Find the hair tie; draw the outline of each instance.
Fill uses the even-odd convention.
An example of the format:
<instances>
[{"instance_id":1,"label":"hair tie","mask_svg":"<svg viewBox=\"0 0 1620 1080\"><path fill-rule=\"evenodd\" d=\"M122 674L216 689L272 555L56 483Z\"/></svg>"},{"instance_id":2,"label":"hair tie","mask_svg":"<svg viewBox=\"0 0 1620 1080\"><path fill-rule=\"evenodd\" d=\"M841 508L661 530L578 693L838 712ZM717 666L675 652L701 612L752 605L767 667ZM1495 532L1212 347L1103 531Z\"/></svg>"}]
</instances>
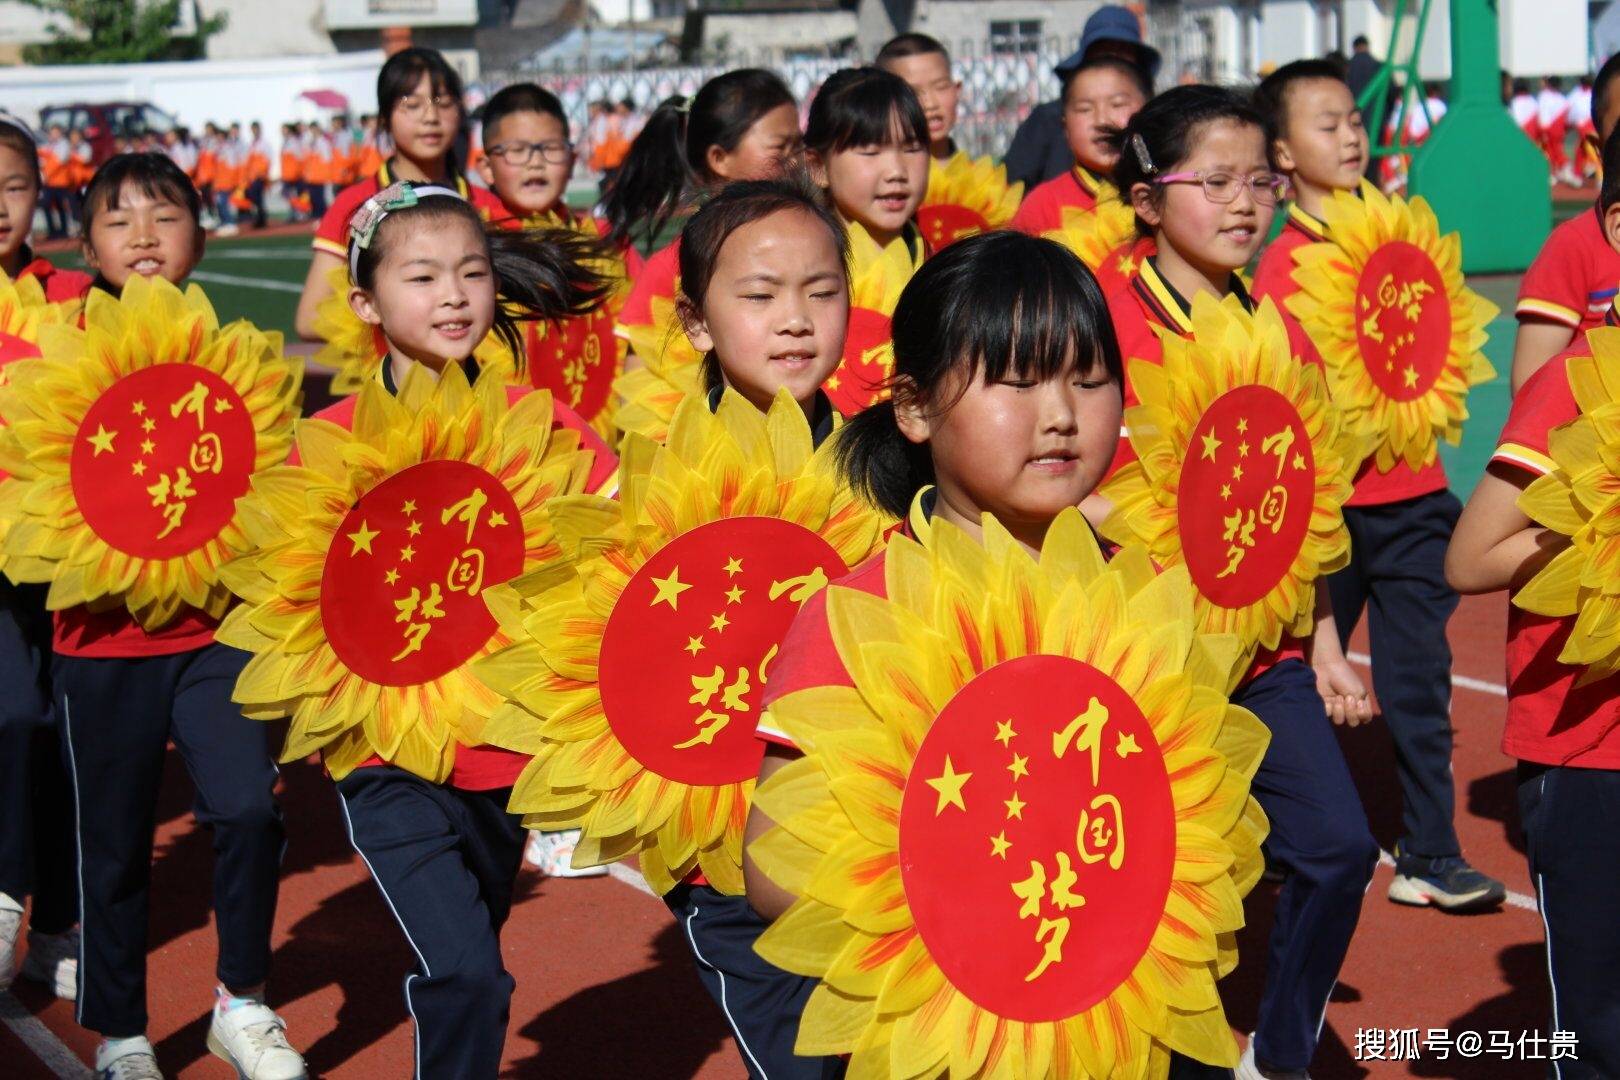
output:
<instances>
[{"instance_id":1,"label":"hair tie","mask_svg":"<svg viewBox=\"0 0 1620 1080\"><path fill-rule=\"evenodd\" d=\"M1153 163L1144 138L1140 133L1133 133L1129 140L1129 146L1144 174L1150 177L1154 176L1160 171Z\"/></svg>"},{"instance_id":2,"label":"hair tie","mask_svg":"<svg viewBox=\"0 0 1620 1080\"><path fill-rule=\"evenodd\" d=\"M675 106L675 111L682 116L690 115L693 98L684 96L679 104Z\"/></svg>"},{"instance_id":3,"label":"hair tie","mask_svg":"<svg viewBox=\"0 0 1620 1080\"><path fill-rule=\"evenodd\" d=\"M422 198L432 196L448 196L458 199L463 197L456 191L440 185L416 185L409 181L398 181L368 198L350 219L348 255L351 280L356 280L360 252L369 247L382 220L392 212L416 206Z\"/></svg>"},{"instance_id":4,"label":"hair tie","mask_svg":"<svg viewBox=\"0 0 1620 1080\"><path fill-rule=\"evenodd\" d=\"M19 131L33 144L37 146L39 140L34 132L23 120L8 112L0 109L0 125L11 127Z\"/></svg>"}]
</instances>

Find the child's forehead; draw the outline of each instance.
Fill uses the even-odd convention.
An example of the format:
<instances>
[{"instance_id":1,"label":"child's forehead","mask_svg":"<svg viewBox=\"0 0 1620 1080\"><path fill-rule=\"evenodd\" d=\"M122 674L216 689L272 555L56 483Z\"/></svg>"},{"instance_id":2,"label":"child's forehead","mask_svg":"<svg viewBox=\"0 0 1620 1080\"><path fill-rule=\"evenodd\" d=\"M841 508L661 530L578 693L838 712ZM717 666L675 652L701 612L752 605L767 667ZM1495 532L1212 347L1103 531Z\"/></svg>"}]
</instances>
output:
<instances>
[{"instance_id":1,"label":"child's forehead","mask_svg":"<svg viewBox=\"0 0 1620 1080\"><path fill-rule=\"evenodd\" d=\"M1296 80L1287 90L1284 103L1289 110L1313 109L1355 107L1355 102L1347 85L1339 80L1323 77Z\"/></svg>"},{"instance_id":2,"label":"child's forehead","mask_svg":"<svg viewBox=\"0 0 1620 1080\"><path fill-rule=\"evenodd\" d=\"M508 113L498 119L485 136L487 140L494 141L511 134L542 133L556 133L563 130L563 124L552 114L532 109L523 109Z\"/></svg>"},{"instance_id":3,"label":"child's forehead","mask_svg":"<svg viewBox=\"0 0 1620 1080\"><path fill-rule=\"evenodd\" d=\"M181 201L157 188L149 188L144 184L134 179L125 179L116 189L109 191L101 209L112 210L139 209L149 207L168 206L180 209L187 209Z\"/></svg>"}]
</instances>

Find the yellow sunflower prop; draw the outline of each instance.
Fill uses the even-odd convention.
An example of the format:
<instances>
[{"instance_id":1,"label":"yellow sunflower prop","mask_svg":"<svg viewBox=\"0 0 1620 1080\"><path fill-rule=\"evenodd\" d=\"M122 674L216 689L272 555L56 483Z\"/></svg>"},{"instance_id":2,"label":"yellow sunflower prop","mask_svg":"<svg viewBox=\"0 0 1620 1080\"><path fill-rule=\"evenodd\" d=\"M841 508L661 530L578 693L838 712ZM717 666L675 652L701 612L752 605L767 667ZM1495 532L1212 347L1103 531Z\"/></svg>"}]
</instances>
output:
<instances>
[{"instance_id":1,"label":"yellow sunflower prop","mask_svg":"<svg viewBox=\"0 0 1620 1080\"><path fill-rule=\"evenodd\" d=\"M214 310L197 286L182 292L166 281L135 276L124 287L121 300L98 290L88 295L84 325L45 325L40 332L40 357L9 365L10 382L0 400L0 467L10 476L0 487L0 520L4 520L6 573L18 582L51 582L47 605L54 610L84 604L103 610L122 605L149 631L164 626L185 606L221 616L231 598L219 575L222 564L249 548L237 499L247 492L251 477L285 459L299 407L300 368L283 357L281 337L240 321L220 328Z\"/></svg>"},{"instance_id":2,"label":"yellow sunflower prop","mask_svg":"<svg viewBox=\"0 0 1620 1080\"><path fill-rule=\"evenodd\" d=\"M603 303L588 315L566 320L560 325L547 322L529 323L526 333L527 374L529 385L550 390L558 401L568 405L606 439L614 431L614 381L622 374L629 343L615 334L614 326L629 291L623 259L615 257L601 260L591 267L608 281L608 293ZM526 219L525 229L568 227L595 241L600 236L594 221L586 216L572 216L565 221L550 215Z\"/></svg>"},{"instance_id":3,"label":"yellow sunflower prop","mask_svg":"<svg viewBox=\"0 0 1620 1080\"><path fill-rule=\"evenodd\" d=\"M1268 826L1248 787L1270 737L1253 715L1228 703L1225 690L1238 649L1233 638L1199 634L1188 572L1177 566L1158 576L1139 545L1106 563L1081 516L1071 509L1055 520L1038 562L987 516L982 545L949 524L933 523L921 543L896 536L886 558L887 599L836 587L828 595L828 623L853 686L804 689L773 703L769 719L806 753L760 787L757 805L778 824L749 849L762 871L799 898L756 945L772 964L821 979L802 1017L797 1054L850 1054L850 1077L1079 1078L1164 1076L1171 1050L1230 1067L1238 1054L1214 984L1235 966L1243 897L1262 872L1259 846Z\"/></svg>"},{"instance_id":4,"label":"yellow sunflower prop","mask_svg":"<svg viewBox=\"0 0 1620 1080\"><path fill-rule=\"evenodd\" d=\"M40 331L43 326L70 322L76 315L79 304L61 305L48 302L40 282L31 276L10 280L0 272L0 387L8 381L5 366L16 360L40 356L38 344Z\"/></svg>"},{"instance_id":5,"label":"yellow sunflower prop","mask_svg":"<svg viewBox=\"0 0 1620 1080\"><path fill-rule=\"evenodd\" d=\"M1119 470L1102 489L1115 508L1102 530L1113 540L1142 540L1160 566L1186 565L1197 593L1196 610L1201 631L1236 635L1246 650L1277 647L1283 634L1305 637L1312 631L1316 578L1346 565L1350 539L1340 509L1350 494L1361 443L1342 428L1318 368L1293 358L1282 317L1268 300L1251 317L1234 296L1222 302L1202 293L1193 299L1193 335L1163 334L1163 366L1134 364L1131 377L1141 404L1127 411L1126 421L1138 459Z\"/></svg>"},{"instance_id":6,"label":"yellow sunflower prop","mask_svg":"<svg viewBox=\"0 0 1620 1080\"><path fill-rule=\"evenodd\" d=\"M1107 270L1127 276L1135 267L1129 266L1104 267L1108 258L1137 237L1134 210L1120 199L1118 191L1104 182L1099 188L1096 208L1089 210L1073 207L1064 207L1060 228L1044 233L1044 238L1055 241L1068 248L1095 272L1100 274Z\"/></svg>"},{"instance_id":7,"label":"yellow sunflower prop","mask_svg":"<svg viewBox=\"0 0 1620 1080\"><path fill-rule=\"evenodd\" d=\"M1577 618L1559 658L1561 662L1588 667L1581 677L1582 685L1620 672L1620 465L1620 329L1600 328L1587 333L1594 355L1572 358L1567 362L1568 383L1581 409L1577 420L1552 432L1549 448L1557 469L1537 479L1519 498L1519 505L1533 520L1571 539L1572 544L1553 558L1514 598L1514 604L1539 615Z\"/></svg>"},{"instance_id":8,"label":"yellow sunflower prop","mask_svg":"<svg viewBox=\"0 0 1620 1080\"><path fill-rule=\"evenodd\" d=\"M1005 225L1017 212L1024 190L1023 182L1008 184L1005 168L988 155L973 160L964 150L955 154L944 164L931 162L926 193L916 215L917 222L931 247L936 251L959 239Z\"/></svg>"},{"instance_id":9,"label":"yellow sunflower prop","mask_svg":"<svg viewBox=\"0 0 1620 1080\"><path fill-rule=\"evenodd\" d=\"M1459 443L1469 389L1496 375L1483 353L1487 325L1499 309L1464 285L1458 235L1441 236L1435 215L1423 199L1387 198L1369 185L1361 197L1338 191L1322 210L1332 241L1297 248L1294 279L1301 289L1286 302L1323 355L1331 396L1356 432L1369 437L1378 470L1388 471L1401 461L1415 469L1435 461L1439 439Z\"/></svg>"},{"instance_id":10,"label":"yellow sunflower prop","mask_svg":"<svg viewBox=\"0 0 1620 1080\"><path fill-rule=\"evenodd\" d=\"M889 396L886 383L893 371L891 319L900 295L917 267L903 240L895 240L885 247L880 245L858 224L849 226L851 307L843 356L838 368L828 379L823 390L842 415L852 415Z\"/></svg>"},{"instance_id":11,"label":"yellow sunflower prop","mask_svg":"<svg viewBox=\"0 0 1620 1080\"><path fill-rule=\"evenodd\" d=\"M327 768L339 779L373 754L436 783L449 776L457 743L480 744L482 723L500 700L472 676L469 663L508 644L484 600L484 591L559 555L544 508L548 498L583 491L594 460L572 430L552 430L552 398L539 390L513 401L498 375L487 373L471 388L458 367L450 364L437 381L424 369L413 369L396 399L374 380L360 389L352 431L320 419L302 421L297 432L298 462L257 477L245 506L255 551L227 568L228 582L246 602L230 612L218 639L254 654L234 692L246 715L263 720L292 715L283 760L295 760L324 747Z\"/></svg>"},{"instance_id":12,"label":"yellow sunflower prop","mask_svg":"<svg viewBox=\"0 0 1620 1080\"><path fill-rule=\"evenodd\" d=\"M618 324L617 331L643 365L620 375L612 388L616 401L615 426L623 435L638 434L660 444L667 439L672 418L683 399L702 390L702 357L691 344L678 317L675 299L655 296L651 300L652 322L645 324Z\"/></svg>"},{"instance_id":13,"label":"yellow sunflower prop","mask_svg":"<svg viewBox=\"0 0 1620 1080\"><path fill-rule=\"evenodd\" d=\"M329 294L319 303L314 319L314 334L325 343L313 356L313 362L334 371L330 388L333 394L344 395L356 393L376 376L379 364L388 347L380 327L367 324L354 313L347 300L351 286L347 265L338 265L328 272ZM515 364L510 351L495 334L489 334L474 353L481 368L497 370L507 382L515 380Z\"/></svg>"},{"instance_id":14,"label":"yellow sunflower prop","mask_svg":"<svg viewBox=\"0 0 1620 1080\"><path fill-rule=\"evenodd\" d=\"M479 675L510 700L485 729L490 742L535 756L513 791L510 807L532 827L584 829L574 864L599 865L640 853L641 872L660 894L697 869L721 892L741 893L741 838L764 748L754 734L769 661L803 601L878 549L884 522L835 480L829 443L815 451L803 412L784 391L766 415L729 391L713 414L699 396L681 404L664 447L630 435L621 467L621 499L578 498L553 504L558 530L584 539L578 573L513 584L525 601L503 624L518 643L477 666Z\"/></svg>"}]
</instances>

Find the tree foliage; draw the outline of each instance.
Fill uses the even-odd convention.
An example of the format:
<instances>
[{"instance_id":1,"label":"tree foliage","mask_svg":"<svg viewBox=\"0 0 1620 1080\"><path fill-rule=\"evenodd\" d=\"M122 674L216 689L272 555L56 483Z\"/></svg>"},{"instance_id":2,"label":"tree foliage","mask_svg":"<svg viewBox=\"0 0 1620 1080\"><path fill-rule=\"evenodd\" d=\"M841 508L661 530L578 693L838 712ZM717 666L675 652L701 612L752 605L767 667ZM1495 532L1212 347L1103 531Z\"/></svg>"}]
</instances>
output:
<instances>
[{"instance_id":1,"label":"tree foliage","mask_svg":"<svg viewBox=\"0 0 1620 1080\"><path fill-rule=\"evenodd\" d=\"M24 61L36 64L95 64L197 59L202 55L207 38L223 29L227 19L223 13L199 19L195 36L175 37L172 32L184 2L192 4L195 0L23 0L25 4L55 16L51 29L52 41L24 48Z\"/></svg>"}]
</instances>

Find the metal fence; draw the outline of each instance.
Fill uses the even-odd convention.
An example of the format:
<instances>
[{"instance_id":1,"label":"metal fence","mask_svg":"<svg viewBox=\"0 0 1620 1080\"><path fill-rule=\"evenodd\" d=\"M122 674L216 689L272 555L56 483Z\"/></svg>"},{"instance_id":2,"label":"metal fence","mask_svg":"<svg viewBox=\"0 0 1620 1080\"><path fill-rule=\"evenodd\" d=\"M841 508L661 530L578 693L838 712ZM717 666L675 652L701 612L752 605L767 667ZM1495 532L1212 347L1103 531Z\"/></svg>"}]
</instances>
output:
<instances>
[{"instance_id":1,"label":"metal fence","mask_svg":"<svg viewBox=\"0 0 1620 1080\"><path fill-rule=\"evenodd\" d=\"M821 56L808 47L789 57L779 52L710 54L690 63L650 66L644 61L606 62L599 58L485 73L474 87L487 95L512 82L534 81L559 94L578 140L587 138L588 102L632 100L640 116L650 112L657 102L672 94L692 95L708 78L742 67L763 67L779 72L805 108L817 88L832 71L862 62L844 45L829 45ZM955 71L963 86L955 137L959 146L974 155L1003 155L1017 127L1036 104L1056 98L1060 87L1052 68L1076 49L1079 39L1054 37L947 42ZM1179 79L1215 80L1224 74L1214 68L1212 25L1178 4L1152 5L1147 39L1165 55L1160 80L1167 85Z\"/></svg>"},{"instance_id":2,"label":"metal fence","mask_svg":"<svg viewBox=\"0 0 1620 1080\"><path fill-rule=\"evenodd\" d=\"M703 57L699 63L652 67L630 64L576 63L485 73L474 87L487 95L512 82L534 81L560 95L578 140L586 137L589 102L604 99L617 102L629 98L642 116L669 94L693 94L705 81L726 71L747 67L766 67L780 74L806 109L815 90L832 71L861 62L854 56L839 55L782 57L779 53L755 54L735 53ZM1078 45L1076 40L1025 39L992 47L988 42L949 43L954 69L964 85L955 135L958 145L975 155L1004 153L1018 124L1038 102L1054 98L1060 89L1052 68Z\"/></svg>"}]
</instances>

